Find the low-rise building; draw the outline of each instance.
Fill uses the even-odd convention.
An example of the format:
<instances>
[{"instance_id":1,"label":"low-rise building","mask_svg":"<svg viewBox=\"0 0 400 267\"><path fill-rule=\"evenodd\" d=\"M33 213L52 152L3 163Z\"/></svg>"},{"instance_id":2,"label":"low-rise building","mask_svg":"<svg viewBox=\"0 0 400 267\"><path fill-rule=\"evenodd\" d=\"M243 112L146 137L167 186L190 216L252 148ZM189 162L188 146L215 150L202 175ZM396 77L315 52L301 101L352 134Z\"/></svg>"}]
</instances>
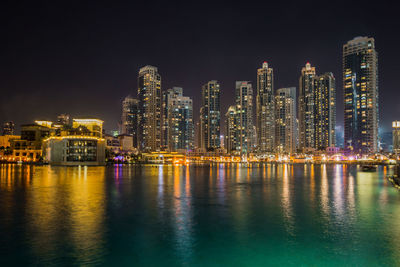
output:
<instances>
[{"instance_id":1,"label":"low-rise building","mask_svg":"<svg viewBox=\"0 0 400 267\"><path fill-rule=\"evenodd\" d=\"M43 151L44 161L54 165L105 165L105 150L106 144L105 140L102 136L102 129L103 121L96 119L73 119L72 128L65 128L56 135L49 137L43 141Z\"/></svg>"},{"instance_id":2,"label":"low-rise building","mask_svg":"<svg viewBox=\"0 0 400 267\"><path fill-rule=\"evenodd\" d=\"M42 141L47 138L54 133L54 129L50 128L52 126L42 121L36 121L35 124L26 124L21 126L21 139L14 139L10 140L10 142L12 153L12 161L30 161L34 162L42 160Z\"/></svg>"}]
</instances>

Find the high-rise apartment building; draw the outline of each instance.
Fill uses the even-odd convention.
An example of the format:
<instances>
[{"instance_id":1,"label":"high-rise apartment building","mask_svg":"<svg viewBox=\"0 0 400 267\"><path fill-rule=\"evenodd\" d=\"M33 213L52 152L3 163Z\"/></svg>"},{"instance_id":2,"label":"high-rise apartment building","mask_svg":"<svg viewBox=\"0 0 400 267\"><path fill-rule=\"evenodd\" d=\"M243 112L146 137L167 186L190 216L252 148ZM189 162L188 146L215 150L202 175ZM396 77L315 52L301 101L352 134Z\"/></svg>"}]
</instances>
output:
<instances>
[{"instance_id":1,"label":"high-rise apartment building","mask_svg":"<svg viewBox=\"0 0 400 267\"><path fill-rule=\"evenodd\" d=\"M275 116L276 126L275 124L276 151L279 153L296 153L296 134L297 130L296 115L296 87L290 87L288 88L283 88L276 90L275 103Z\"/></svg>"},{"instance_id":2,"label":"high-rise apartment building","mask_svg":"<svg viewBox=\"0 0 400 267\"><path fill-rule=\"evenodd\" d=\"M298 104L299 112L298 110L299 118L299 148L302 150L309 150L315 148L315 144L314 107L314 91L313 80L316 76L316 72L315 67L311 67L311 65L308 61L301 71L301 75L299 79L299 93Z\"/></svg>"},{"instance_id":3,"label":"high-rise apartment building","mask_svg":"<svg viewBox=\"0 0 400 267\"><path fill-rule=\"evenodd\" d=\"M121 129L120 133L124 135L128 135L132 136L133 142L133 146L136 147L138 146L138 127L139 103L138 99L136 99L130 96L126 96L122 103Z\"/></svg>"},{"instance_id":4,"label":"high-rise apartment building","mask_svg":"<svg viewBox=\"0 0 400 267\"><path fill-rule=\"evenodd\" d=\"M232 154L236 154L237 144L237 129L238 119L236 105L233 105L228 108L228 110L226 114L226 130L225 143L226 141L225 147L228 153Z\"/></svg>"},{"instance_id":5,"label":"high-rise apartment building","mask_svg":"<svg viewBox=\"0 0 400 267\"><path fill-rule=\"evenodd\" d=\"M194 134L193 111L192 99L183 95L183 89L179 87L174 87L163 92L163 137L164 135L163 142L165 148L170 151L181 152L185 152L194 149Z\"/></svg>"},{"instance_id":6,"label":"high-rise apartment building","mask_svg":"<svg viewBox=\"0 0 400 267\"><path fill-rule=\"evenodd\" d=\"M15 126L14 122L11 121L3 123L2 131L2 135L13 135L14 133Z\"/></svg>"},{"instance_id":7,"label":"high-rise apartment building","mask_svg":"<svg viewBox=\"0 0 400 267\"><path fill-rule=\"evenodd\" d=\"M392 134L393 136L393 152L398 155L399 153L400 155L400 121L393 121L392 126L393 130Z\"/></svg>"},{"instance_id":8,"label":"high-rise apartment building","mask_svg":"<svg viewBox=\"0 0 400 267\"><path fill-rule=\"evenodd\" d=\"M273 152L275 148L275 120L274 116L275 114L274 105L275 97L274 93L273 70L271 67L269 67L267 62L264 62L261 68L257 69L257 85L256 108L256 118L257 140L257 147L258 152L263 153Z\"/></svg>"},{"instance_id":9,"label":"high-rise apartment building","mask_svg":"<svg viewBox=\"0 0 400 267\"><path fill-rule=\"evenodd\" d=\"M212 80L202 86L202 105L200 109L200 125L201 137L200 141L201 145L200 147L207 150L220 148L220 85L217 80Z\"/></svg>"},{"instance_id":10,"label":"high-rise apartment building","mask_svg":"<svg viewBox=\"0 0 400 267\"><path fill-rule=\"evenodd\" d=\"M160 151L162 143L161 106L161 77L156 67L147 65L139 70L138 83L139 116L138 135L139 145L139 149L143 151Z\"/></svg>"},{"instance_id":11,"label":"high-rise apartment building","mask_svg":"<svg viewBox=\"0 0 400 267\"><path fill-rule=\"evenodd\" d=\"M336 98L335 79L332 73L326 73L321 75L316 76L313 80L314 100L314 138L314 148L317 150L325 150L329 147L336 147Z\"/></svg>"},{"instance_id":12,"label":"high-rise apartment building","mask_svg":"<svg viewBox=\"0 0 400 267\"><path fill-rule=\"evenodd\" d=\"M247 81L236 81L235 96L235 101L238 121L237 122L237 150L241 154L246 154L253 151L252 143L254 133L253 122L253 91L251 82Z\"/></svg>"},{"instance_id":13,"label":"high-rise apartment building","mask_svg":"<svg viewBox=\"0 0 400 267\"><path fill-rule=\"evenodd\" d=\"M375 48L375 42L373 38L365 37L357 37L349 41L343 47L343 79L344 101L344 145L347 152L364 154L373 153L378 151L378 132L379 116L378 101L379 97L378 90L378 54Z\"/></svg>"}]
</instances>

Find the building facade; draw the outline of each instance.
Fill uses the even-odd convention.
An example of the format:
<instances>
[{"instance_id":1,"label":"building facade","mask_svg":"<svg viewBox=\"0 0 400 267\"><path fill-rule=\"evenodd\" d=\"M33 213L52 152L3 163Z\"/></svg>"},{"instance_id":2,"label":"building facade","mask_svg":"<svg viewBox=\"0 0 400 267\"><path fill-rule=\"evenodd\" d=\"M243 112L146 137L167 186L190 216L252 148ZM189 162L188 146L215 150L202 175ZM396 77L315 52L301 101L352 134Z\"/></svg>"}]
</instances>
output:
<instances>
[{"instance_id":1,"label":"building facade","mask_svg":"<svg viewBox=\"0 0 400 267\"><path fill-rule=\"evenodd\" d=\"M162 122L161 111L162 102L161 99L161 77L156 67L147 65L139 70L138 83L139 118L138 137L139 149L142 151L160 151L162 144L162 129L161 120Z\"/></svg>"},{"instance_id":2,"label":"building facade","mask_svg":"<svg viewBox=\"0 0 400 267\"><path fill-rule=\"evenodd\" d=\"M101 165L105 165L105 152L106 142L102 135L102 129L103 121L96 119L73 119L72 128L66 128L56 135L52 134L43 140L42 147L44 161L52 165Z\"/></svg>"},{"instance_id":3,"label":"building facade","mask_svg":"<svg viewBox=\"0 0 400 267\"><path fill-rule=\"evenodd\" d=\"M225 147L227 151L227 153L232 154L238 154L237 147L238 147L237 143L237 137L238 119L236 105L233 105L229 107L225 117L226 117L226 128L225 143Z\"/></svg>"},{"instance_id":4,"label":"building facade","mask_svg":"<svg viewBox=\"0 0 400 267\"><path fill-rule=\"evenodd\" d=\"M394 121L392 124L393 132L392 137L393 135L393 153L396 153L394 154L399 155L400 153L400 121Z\"/></svg>"},{"instance_id":5,"label":"building facade","mask_svg":"<svg viewBox=\"0 0 400 267\"><path fill-rule=\"evenodd\" d=\"M235 92L235 99L237 118L237 125L236 129L237 133L237 143L236 150L242 155L249 153L253 151L253 137L254 133L253 122L253 93L252 84L248 81L236 81Z\"/></svg>"},{"instance_id":6,"label":"building facade","mask_svg":"<svg viewBox=\"0 0 400 267\"><path fill-rule=\"evenodd\" d=\"M55 133L55 129L51 128L51 122L43 121L37 121L33 124L27 124L21 125L21 139L14 139L10 140L11 147L13 154L13 159L16 161L32 161L34 162L42 160L42 141Z\"/></svg>"},{"instance_id":7,"label":"building facade","mask_svg":"<svg viewBox=\"0 0 400 267\"><path fill-rule=\"evenodd\" d=\"M214 150L221 147L220 146L220 85L217 80L212 80L202 86L202 105L200 109L200 133L201 131L200 147L205 150Z\"/></svg>"},{"instance_id":8,"label":"building facade","mask_svg":"<svg viewBox=\"0 0 400 267\"><path fill-rule=\"evenodd\" d=\"M3 123L2 132L0 133L4 136L5 135L14 135L14 132L15 126L14 122L11 121Z\"/></svg>"},{"instance_id":9,"label":"building facade","mask_svg":"<svg viewBox=\"0 0 400 267\"><path fill-rule=\"evenodd\" d=\"M317 76L313 79L314 97L313 96L314 102L314 148L317 150L325 150L329 147L336 147L336 94L335 79L332 73L325 73Z\"/></svg>"},{"instance_id":10,"label":"building facade","mask_svg":"<svg viewBox=\"0 0 400 267\"><path fill-rule=\"evenodd\" d=\"M130 96L128 96L123 100L122 105L121 128L120 132L122 133L120 134L128 135L132 136L133 142L133 146L137 148L138 144L138 121L139 103L138 99L136 99Z\"/></svg>"},{"instance_id":11,"label":"building facade","mask_svg":"<svg viewBox=\"0 0 400 267\"><path fill-rule=\"evenodd\" d=\"M274 151L275 147L275 117L274 119L275 111L274 105L275 99L274 88L273 73L273 69L269 67L267 62L264 62L261 69L260 67L257 71L257 85L256 108L256 118L257 140L257 147L258 152L263 153L270 153Z\"/></svg>"},{"instance_id":12,"label":"building facade","mask_svg":"<svg viewBox=\"0 0 400 267\"><path fill-rule=\"evenodd\" d=\"M276 148L276 152L281 153L296 153L296 134L297 130L296 115L296 87L290 87L288 88L283 88L276 90L275 103L275 119L276 123L275 128Z\"/></svg>"},{"instance_id":13,"label":"building facade","mask_svg":"<svg viewBox=\"0 0 400 267\"><path fill-rule=\"evenodd\" d=\"M314 112L314 98L315 94L314 90L313 81L316 75L315 67L312 67L308 61L301 71L301 75L299 79L299 85L298 112L299 118L298 122L299 126L299 148L304 151L311 150L315 148L315 130L314 121L315 117Z\"/></svg>"},{"instance_id":14,"label":"building facade","mask_svg":"<svg viewBox=\"0 0 400 267\"><path fill-rule=\"evenodd\" d=\"M183 95L183 89L179 87L174 87L171 89L166 90L163 94L163 137L164 147L171 152L186 152L194 149L194 134L193 111L193 106L192 99Z\"/></svg>"},{"instance_id":15,"label":"building facade","mask_svg":"<svg viewBox=\"0 0 400 267\"><path fill-rule=\"evenodd\" d=\"M378 54L375 48L375 42L373 38L365 37L357 37L349 41L343 46L343 78L344 100L344 142L345 150L349 153L365 154L378 152L378 135L379 115L378 98L379 100L378 85Z\"/></svg>"}]
</instances>

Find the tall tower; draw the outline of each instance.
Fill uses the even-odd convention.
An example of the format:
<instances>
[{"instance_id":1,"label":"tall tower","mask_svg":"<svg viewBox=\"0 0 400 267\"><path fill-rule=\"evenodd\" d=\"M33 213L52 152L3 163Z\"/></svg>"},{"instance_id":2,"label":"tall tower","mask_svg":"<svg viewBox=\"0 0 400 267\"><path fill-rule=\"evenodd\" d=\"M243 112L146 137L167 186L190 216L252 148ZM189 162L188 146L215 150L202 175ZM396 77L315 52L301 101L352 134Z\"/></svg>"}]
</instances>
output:
<instances>
[{"instance_id":1,"label":"tall tower","mask_svg":"<svg viewBox=\"0 0 400 267\"><path fill-rule=\"evenodd\" d=\"M212 80L202 86L202 106L200 109L200 117L201 141L201 148L206 149L215 149L220 147L220 85L217 80Z\"/></svg>"},{"instance_id":2,"label":"tall tower","mask_svg":"<svg viewBox=\"0 0 400 267\"><path fill-rule=\"evenodd\" d=\"M336 146L336 98L335 79L332 73L327 73L317 76L313 79L314 95L314 126L315 128L314 133L315 139L314 143L317 150L326 150L326 148Z\"/></svg>"},{"instance_id":3,"label":"tall tower","mask_svg":"<svg viewBox=\"0 0 400 267\"><path fill-rule=\"evenodd\" d=\"M393 130L392 128L393 147L393 151L396 155L400 154L400 121L394 121L393 120L392 125Z\"/></svg>"},{"instance_id":4,"label":"tall tower","mask_svg":"<svg viewBox=\"0 0 400 267\"><path fill-rule=\"evenodd\" d=\"M236 108L238 116L237 132L237 150L242 154L246 154L252 151L253 130L253 93L252 84L248 81L236 81L235 100Z\"/></svg>"},{"instance_id":5,"label":"tall tower","mask_svg":"<svg viewBox=\"0 0 400 267\"><path fill-rule=\"evenodd\" d=\"M290 87L288 88L281 88L276 91L275 104L275 115L276 125L275 127L276 131L275 135L276 139L276 151L280 153L292 153L296 152L296 135L297 130L296 123L296 87Z\"/></svg>"},{"instance_id":6,"label":"tall tower","mask_svg":"<svg viewBox=\"0 0 400 267\"><path fill-rule=\"evenodd\" d=\"M11 121L3 123L2 131L2 135L13 135L14 133L15 126L14 122Z\"/></svg>"},{"instance_id":7,"label":"tall tower","mask_svg":"<svg viewBox=\"0 0 400 267\"><path fill-rule=\"evenodd\" d=\"M156 67L147 65L139 70L138 83L139 117L139 149L143 151L159 151L161 148L161 108L161 78Z\"/></svg>"},{"instance_id":8,"label":"tall tower","mask_svg":"<svg viewBox=\"0 0 400 267\"><path fill-rule=\"evenodd\" d=\"M133 146L136 147L138 146L138 138L137 140L138 134L138 119L139 101L131 96L128 96L123 100L122 105L121 128L121 134L127 134L132 136L133 138Z\"/></svg>"},{"instance_id":9,"label":"tall tower","mask_svg":"<svg viewBox=\"0 0 400 267\"><path fill-rule=\"evenodd\" d=\"M379 122L378 93L378 54L375 48L375 43L373 38L365 37L357 37L349 41L343 46L343 78L344 100L344 145L346 150L350 153L358 153L363 154L374 153L378 151L378 126Z\"/></svg>"},{"instance_id":10,"label":"tall tower","mask_svg":"<svg viewBox=\"0 0 400 267\"><path fill-rule=\"evenodd\" d=\"M183 90L179 87L174 87L171 89L166 90L163 94L163 118L164 122L163 131L163 141L165 148L170 151L185 152L194 148L194 132L192 100L191 98L183 96Z\"/></svg>"},{"instance_id":11,"label":"tall tower","mask_svg":"<svg viewBox=\"0 0 400 267\"><path fill-rule=\"evenodd\" d=\"M234 105L229 107L227 112L226 115L226 133L225 140L226 144L225 146L228 153L236 154L237 140L237 112L236 105Z\"/></svg>"},{"instance_id":12,"label":"tall tower","mask_svg":"<svg viewBox=\"0 0 400 267\"><path fill-rule=\"evenodd\" d=\"M273 85L274 87L273 78L273 69L269 67L267 62L264 62L261 69L260 67L257 71L257 85L256 108L256 118L257 140L257 145L259 153L273 152L275 147L275 132L274 103L275 99Z\"/></svg>"},{"instance_id":13,"label":"tall tower","mask_svg":"<svg viewBox=\"0 0 400 267\"><path fill-rule=\"evenodd\" d=\"M316 74L315 67L311 67L311 65L308 61L301 71L301 75L299 79L299 100L298 98L299 106L299 143L299 149L304 150L315 148L315 142L314 119L314 94L313 79Z\"/></svg>"}]
</instances>

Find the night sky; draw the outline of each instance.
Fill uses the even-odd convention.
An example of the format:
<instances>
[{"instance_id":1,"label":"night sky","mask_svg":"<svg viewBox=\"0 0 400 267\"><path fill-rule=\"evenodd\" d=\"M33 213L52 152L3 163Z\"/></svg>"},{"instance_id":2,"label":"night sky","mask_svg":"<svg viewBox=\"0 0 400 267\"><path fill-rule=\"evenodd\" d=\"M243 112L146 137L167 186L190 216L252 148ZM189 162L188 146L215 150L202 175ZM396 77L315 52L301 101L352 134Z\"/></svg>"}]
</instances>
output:
<instances>
[{"instance_id":1,"label":"night sky","mask_svg":"<svg viewBox=\"0 0 400 267\"><path fill-rule=\"evenodd\" d=\"M317 68L317 73L333 72L336 78L338 102L337 116L338 124L343 125L341 57L342 45L356 36L374 36L379 57L380 117L384 131L390 130L391 120L400 119L399 91L400 57L399 49L400 37L400 20L397 13L398 9L382 1L347 2L297 1L291 3L286 1L260 2L243 1L238 4L198 1L194 2L150 1L123 3L112 1L102 3L79 1L13 1L1 7L0 91L0 123L11 119L18 125L38 119L55 120L56 114L65 113L81 117L97 117L103 119L107 130L116 129L121 113L121 101L128 94L136 96L138 69L146 64L157 66L162 77L162 90L178 85L184 88L184 94L194 98L194 109L197 122L201 85L210 80L215 79L221 82L222 115L234 101L234 81L239 80L253 81L254 92L256 87L256 71L265 60L274 68L275 88L297 86L302 66L308 61Z\"/></svg>"}]
</instances>

